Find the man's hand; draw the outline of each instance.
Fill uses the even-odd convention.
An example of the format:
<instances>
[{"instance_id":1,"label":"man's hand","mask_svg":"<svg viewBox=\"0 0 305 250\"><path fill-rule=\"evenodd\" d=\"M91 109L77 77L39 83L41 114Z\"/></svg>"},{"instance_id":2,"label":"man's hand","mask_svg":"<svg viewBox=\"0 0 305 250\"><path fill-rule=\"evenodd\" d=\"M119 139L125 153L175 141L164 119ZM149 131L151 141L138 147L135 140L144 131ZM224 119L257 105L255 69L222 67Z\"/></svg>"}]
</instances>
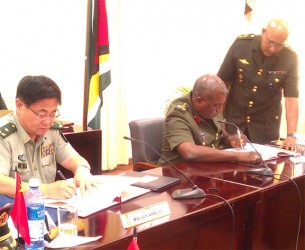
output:
<instances>
[{"instance_id":1,"label":"man's hand","mask_svg":"<svg viewBox=\"0 0 305 250\"><path fill-rule=\"evenodd\" d=\"M247 139L243 134L241 137L241 139L236 133L235 135L231 135L227 137L230 146L234 148L241 149L246 145Z\"/></svg>"},{"instance_id":2,"label":"man's hand","mask_svg":"<svg viewBox=\"0 0 305 250\"><path fill-rule=\"evenodd\" d=\"M75 193L76 191L76 187L73 181L60 180L52 183L46 184L41 184L41 189L43 193L45 198L56 199L68 199L72 197Z\"/></svg>"},{"instance_id":3,"label":"man's hand","mask_svg":"<svg viewBox=\"0 0 305 250\"><path fill-rule=\"evenodd\" d=\"M85 195L86 192L93 192L96 187L97 189L98 182L90 172L90 169L87 168L83 166L79 166L76 171L74 177L75 183L78 188L79 186L82 195Z\"/></svg>"},{"instance_id":4,"label":"man's hand","mask_svg":"<svg viewBox=\"0 0 305 250\"><path fill-rule=\"evenodd\" d=\"M296 141L298 139L294 138L296 137L288 136L282 143L279 148L281 149L292 150L290 151L295 151Z\"/></svg>"},{"instance_id":5,"label":"man's hand","mask_svg":"<svg viewBox=\"0 0 305 250\"><path fill-rule=\"evenodd\" d=\"M262 162L262 158L261 157L258 153L252 151L250 152L236 152L238 155L238 161L241 162L253 164L260 164Z\"/></svg>"}]
</instances>

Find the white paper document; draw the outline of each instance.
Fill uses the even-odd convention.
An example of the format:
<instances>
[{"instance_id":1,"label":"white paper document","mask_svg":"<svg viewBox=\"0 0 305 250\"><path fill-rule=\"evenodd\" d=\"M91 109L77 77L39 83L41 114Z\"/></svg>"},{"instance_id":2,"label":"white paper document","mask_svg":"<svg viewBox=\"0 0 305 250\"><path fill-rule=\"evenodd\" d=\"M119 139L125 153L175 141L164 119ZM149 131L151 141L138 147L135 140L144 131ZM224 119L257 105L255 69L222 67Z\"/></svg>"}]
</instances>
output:
<instances>
[{"instance_id":1,"label":"white paper document","mask_svg":"<svg viewBox=\"0 0 305 250\"><path fill-rule=\"evenodd\" d=\"M58 235L54 240L49 243L50 242L45 241L45 246L48 248L61 248L72 247L90 242L96 241L102 237L103 236L91 237L73 236L66 236Z\"/></svg>"},{"instance_id":2,"label":"white paper document","mask_svg":"<svg viewBox=\"0 0 305 250\"><path fill-rule=\"evenodd\" d=\"M58 207L66 204L77 208L79 217L85 217L89 215L104 209L144 194L150 192L150 190L142 188L131 186L131 184L139 180L118 175L113 176L111 175L99 175L94 177L97 178L99 182L98 188L91 193L87 193L86 195L82 196L79 189L77 190L76 195L69 199L61 200L45 199L45 207Z\"/></svg>"},{"instance_id":3,"label":"white paper document","mask_svg":"<svg viewBox=\"0 0 305 250\"><path fill-rule=\"evenodd\" d=\"M240 151L238 152L245 151L254 151L256 150L262 157L263 160L266 161L276 160L284 157L295 156L295 153L292 151L281 149L279 149L279 148L266 145L256 144L257 143L252 143L253 147L252 148L251 144L247 143L244 149L227 149L225 150L236 151ZM253 149L254 146L255 150Z\"/></svg>"}]
</instances>

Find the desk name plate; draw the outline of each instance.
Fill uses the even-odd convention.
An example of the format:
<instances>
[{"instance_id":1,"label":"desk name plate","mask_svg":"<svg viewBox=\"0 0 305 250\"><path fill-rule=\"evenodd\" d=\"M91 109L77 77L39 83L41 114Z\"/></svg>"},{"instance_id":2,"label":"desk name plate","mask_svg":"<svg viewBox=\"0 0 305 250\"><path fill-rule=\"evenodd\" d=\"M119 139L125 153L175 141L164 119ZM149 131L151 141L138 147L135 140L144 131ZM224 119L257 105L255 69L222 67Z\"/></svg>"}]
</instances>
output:
<instances>
[{"instance_id":1,"label":"desk name plate","mask_svg":"<svg viewBox=\"0 0 305 250\"><path fill-rule=\"evenodd\" d=\"M124 228L129 228L148 222L165 216L170 215L171 212L169 207L168 202L161 202L156 204L136 210L123 214L121 214L121 220Z\"/></svg>"}]
</instances>

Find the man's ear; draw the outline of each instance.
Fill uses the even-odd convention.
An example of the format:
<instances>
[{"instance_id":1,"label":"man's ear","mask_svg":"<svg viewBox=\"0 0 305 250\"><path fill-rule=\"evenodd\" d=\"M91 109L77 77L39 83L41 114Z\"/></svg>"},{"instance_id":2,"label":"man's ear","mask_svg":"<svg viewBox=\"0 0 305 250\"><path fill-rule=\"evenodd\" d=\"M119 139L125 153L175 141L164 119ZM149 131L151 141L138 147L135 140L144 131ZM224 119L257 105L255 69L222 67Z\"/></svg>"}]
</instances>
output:
<instances>
[{"instance_id":1,"label":"man's ear","mask_svg":"<svg viewBox=\"0 0 305 250\"><path fill-rule=\"evenodd\" d=\"M16 104L16 108L17 110L21 108L24 104L19 98L16 98L15 103Z\"/></svg>"}]
</instances>

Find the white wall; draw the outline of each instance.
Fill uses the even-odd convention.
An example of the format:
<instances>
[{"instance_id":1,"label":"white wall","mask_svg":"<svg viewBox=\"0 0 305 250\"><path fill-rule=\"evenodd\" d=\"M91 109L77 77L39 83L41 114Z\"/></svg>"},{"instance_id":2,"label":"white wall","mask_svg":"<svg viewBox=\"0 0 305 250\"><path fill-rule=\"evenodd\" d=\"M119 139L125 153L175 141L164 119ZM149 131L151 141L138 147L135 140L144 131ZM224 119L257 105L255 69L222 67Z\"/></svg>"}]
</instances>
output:
<instances>
[{"instance_id":1,"label":"white wall","mask_svg":"<svg viewBox=\"0 0 305 250\"><path fill-rule=\"evenodd\" d=\"M48 76L57 82L61 89L63 94L63 104L60 110L62 114L62 118L75 121L78 124L82 124L84 59L85 49L86 1L74 0L13 0L9 1L1 1L0 6L0 66L1 70L0 77L0 90L6 102L9 109L14 109L14 99L18 82L24 75L31 74L43 74Z\"/></svg>"},{"instance_id":2,"label":"white wall","mask_svg":"<svg viewBox=\"0 0 305 250\"><path fill-rule=\"evenodd\" d=\"M118 163L126 163L130 155L130 143L122 141L122 136L129 133L128 123L130 120L163 115L166 99L175 92L175 88L181 86L192 86L197 77L208 72L216 73L228 48L239 33L260 33L263 24L274 14L288 16L292 23L291 42L304 58L304 44L298 41L304 41L303 18L298 0L257 0L251 24L247 23L243 15L245 0L107 0L110 43L110 52L112 63L112 83L104 92L105 102L102 113L103 133L103 168L113 168ZM59 85L63 93L63 104L60 110L64 119L73 121L77 124L82 124L84 66L86 12L87 0L11 0L0 2L0 70L0 90L10 110L14 108L14 99L16 87L20 78L27 74L44 74L54 79Z\"/></svg>"}]
</instances>

